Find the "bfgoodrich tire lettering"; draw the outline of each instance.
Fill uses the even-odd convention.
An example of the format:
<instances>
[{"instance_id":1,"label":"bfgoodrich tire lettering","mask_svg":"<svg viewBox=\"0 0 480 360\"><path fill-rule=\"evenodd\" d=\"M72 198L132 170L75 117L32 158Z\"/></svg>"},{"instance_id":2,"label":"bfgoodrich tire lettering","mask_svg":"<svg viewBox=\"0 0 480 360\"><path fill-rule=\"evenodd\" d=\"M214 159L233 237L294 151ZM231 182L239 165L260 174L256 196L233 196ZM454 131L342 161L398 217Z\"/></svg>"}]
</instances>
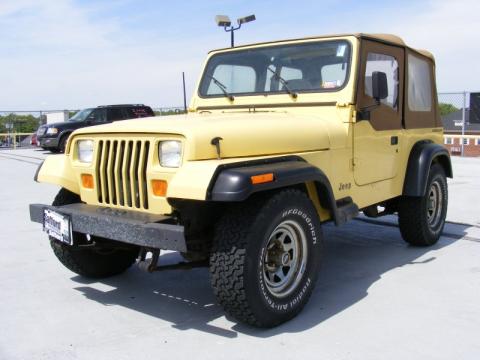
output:
<instances>
[{"instance_id":1,"label":"bfgoodrich tire lettering","mask_svg":"<svg viewBox=\"0 0 480 360\"><path fill-rule=\"evenodd\" d=\"M317 214L312 204L302 191L290 189L281 191L269 197L261 196L233 208L217 223L214 239L214 246L210 260L210 268L213 288L218 301L230 315L243 322L260 327L272 327L289 320L299 313L307 302L313 290L317 277L323 236ZM283 247L279 245L277 250L272 245L272 235L283 225L292 226L299 236L304 236L303 249L297 254L303 254L305 258L297 258L299 266L292 266L292 277L286 281L280 291L275 291L275 277L266 277L266 270L288 263L291 259L293 252L288 252L289 246ZM291 239L286 241L287 245L294 242L292 231ZM284 268L283 273L287 279L288 269ZM270 267L266 268L265 263L269 263ZM268 279L273 279L269 284Z\"/></svg>"}]
</instances>

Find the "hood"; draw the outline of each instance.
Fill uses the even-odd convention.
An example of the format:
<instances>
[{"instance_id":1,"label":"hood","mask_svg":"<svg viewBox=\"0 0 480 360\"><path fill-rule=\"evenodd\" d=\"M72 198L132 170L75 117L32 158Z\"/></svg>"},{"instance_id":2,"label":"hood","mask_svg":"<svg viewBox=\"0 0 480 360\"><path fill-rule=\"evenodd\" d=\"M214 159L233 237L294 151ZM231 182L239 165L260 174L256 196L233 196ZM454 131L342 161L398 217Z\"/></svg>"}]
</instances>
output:
<instances>
[{"instance_id":1,"label":"hood","mask_svg":"<svg viewBox=\"0 0 480 360\"><path fill-rule=\"evenodd\" d=\"M191 160L213 159L217 157L216 148L211 144L211 140L216 137L222 138L220 145L222 158L272 155L303 152L328 149L330 145L328 130L325 121L316 116L302 116L285 113L259 113L250 113L193 114L164 116L130 120L85 128L75 131L74 135L84 134L119 133L131 134L136 133L150 133L166 135L179 135L185 137L185 144L184 159Z\"/></svg>"},{"instance_id":2,"label":"hood","mask_svg":"<svg viewBox=\"0 0 480 360\"><path fill-rule=\"evenodd\" d=\"M69 129L76 129L80 127L84 127L86 126L84 122L80 121L66 121L62 122L58 122L41 125L44 127L49 128L56 128L60 130Z\"/></svg>"}]
</instances>

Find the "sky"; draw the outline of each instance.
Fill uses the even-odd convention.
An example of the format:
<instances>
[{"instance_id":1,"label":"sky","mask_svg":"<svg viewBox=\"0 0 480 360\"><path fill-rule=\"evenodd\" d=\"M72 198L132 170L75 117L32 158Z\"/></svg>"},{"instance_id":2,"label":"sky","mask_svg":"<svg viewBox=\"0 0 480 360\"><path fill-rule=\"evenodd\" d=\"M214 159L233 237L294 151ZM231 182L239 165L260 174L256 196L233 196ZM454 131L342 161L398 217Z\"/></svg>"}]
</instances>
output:
<instances>
[{"instance_id":1,"label":"sky","mask_svg":"<svg viewBox=\"0 0 480 360\"><path fill-rule=\"evenodd\" d=\"M225 14L234 19L254 13L258 19L254 22L246 24L236 33L236 44L242 44L337 33L393 33L403 38L411 47L427 49L435 55L437 66L437 87L439 91L480 91L480 47L478 43L480 28L480 0L377 1L285 0L246 1L214 0L198 1L96 0L0 0L0 111L21 110L75 109L105 104L128 103L143 103L155 107L180 106L183 102L181 72L186 74L187 100L193 93L208 50L229 46L229 35L214 23L215 14Z\"/></svg>"}]
</instances>

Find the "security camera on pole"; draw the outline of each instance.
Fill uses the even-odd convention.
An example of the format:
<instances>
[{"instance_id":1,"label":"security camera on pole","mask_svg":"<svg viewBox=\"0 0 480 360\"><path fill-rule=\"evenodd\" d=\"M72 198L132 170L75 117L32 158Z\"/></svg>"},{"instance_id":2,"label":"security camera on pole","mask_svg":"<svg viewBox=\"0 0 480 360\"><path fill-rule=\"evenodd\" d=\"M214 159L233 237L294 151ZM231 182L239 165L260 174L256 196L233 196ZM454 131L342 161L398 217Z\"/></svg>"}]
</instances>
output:
<instances>
[{"instance_id":1,"label":"security camera on pole","mask_svg":"<svg viewBox=\"0 0 480 360\"><path fill-rule=\"evenodd\" d=\"M218 26L223 27L226 32L230 32L231 34L231 47L234 47L234 31L240 29L242 24L250 22L256 20L256 19L255 15L250 15L242 18L238 18L237 21L238 26L236 27L233 26L229 17L225 15L218 15L214 18Z\"/></svg>"}]
</instances>

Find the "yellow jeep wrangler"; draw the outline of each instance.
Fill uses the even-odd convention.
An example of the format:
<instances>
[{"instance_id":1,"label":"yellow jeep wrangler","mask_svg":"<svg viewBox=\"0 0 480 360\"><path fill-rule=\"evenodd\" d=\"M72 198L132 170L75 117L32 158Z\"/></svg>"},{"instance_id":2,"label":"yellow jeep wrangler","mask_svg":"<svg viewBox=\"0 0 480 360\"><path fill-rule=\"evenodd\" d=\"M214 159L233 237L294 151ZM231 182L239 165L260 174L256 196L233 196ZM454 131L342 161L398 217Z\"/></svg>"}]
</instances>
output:
<instances>
[{"instance_id":1,"label":"yellow jeep wrangler","mask_svg":"<svg viewBox=\"0 0 480 360\"><path fill-rule=\"evenodd\" d=\"M443 131L437 106L434 57L426 51L411 49L397 36L387 35L350 34L270 42L212 51L208 57L187 114L114 123L76 130L69 138L65 154L49 156L39 168L35 181L57 184L62 188L51 205L33 204L29 207L31 220L42 224L49 237L54 253L67 268L83 276L99 278L121 273L135 262L150 271L157 270L160 250L180 251L187 261L176 267L209 266L214 293L225 310L239 320L255 326L271 328L297 315L312 295L322 254L322 223L329 221L342 225L362 212L369 217L398 213L401 236L411 245L428 246L437 242L444 226L447 209L447 177L453 177L448 151L442 146Z\"/></svg>"}]
</instances>

